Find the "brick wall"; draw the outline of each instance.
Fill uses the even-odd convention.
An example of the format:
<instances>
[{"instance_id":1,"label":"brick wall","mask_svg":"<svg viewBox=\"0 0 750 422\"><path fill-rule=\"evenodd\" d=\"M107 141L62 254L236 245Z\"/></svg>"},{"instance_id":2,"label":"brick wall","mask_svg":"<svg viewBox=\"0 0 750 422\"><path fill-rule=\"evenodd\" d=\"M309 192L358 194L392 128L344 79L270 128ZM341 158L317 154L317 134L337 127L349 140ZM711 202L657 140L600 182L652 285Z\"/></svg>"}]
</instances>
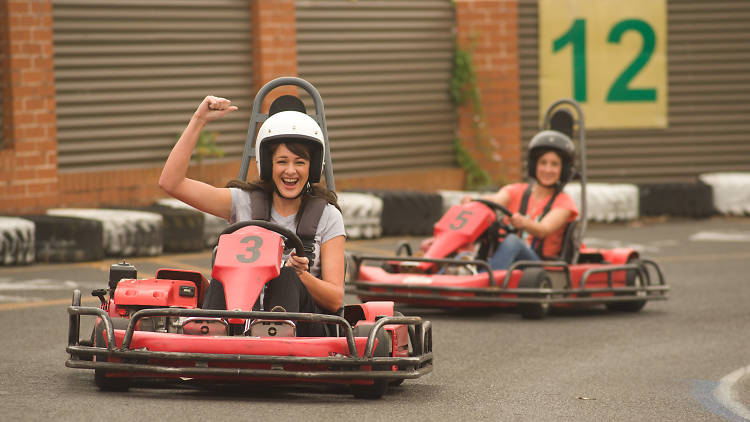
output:
<instances>
[{"instance_id":1,"label":"brick wall","mask_svg":"<svg viewBox=\"0 0 750 422\"><path fill-rule=\"evenodd\" d=\"M58 194L56 125L52 28L52 6L50 0L6 0L0 3L0 37L5 59L3 63L3 93L4 143L0 150L0 213L35 213L56 204Z\"/></svg>"},{"instance_id":2,"label":"brick wall","mask_svg":"<svg viewBox=\"0 0 750 422\"><path fill-rule=\"evenodd\" d=\"M473 155L483 169L488 170L496 184L518 181L521 177L520 83L518 55L518 19L517 0L455 0L455 9L458 46L472 52L478 87L481 97L481 110L477 111L468 103L459 109L459 136L463 144Z\"/></svg>"},{"instance_id":3,"label":"brick wall","mask_svg":"<svg viewBox=\"0 0 750 422\"><path fill-rule=\"evenodd\" d=\"M59 184L60 196L59 207L83 207L148 206L156 200L167 196L158 186L158 180L161 173L161 167L154 168L120 169L105 172L85 172L65 173L59 174ZM239 161L219 160L209 160L200 167L194 165L189 168L188 177L203 181L215 186L223 186L230 180L236 178L239 170ZM253 166L249 172L251 177L256 173Z\"/></svg>"},{"instance_id":4,"label":"brick wall","mask_svg":"<svg viewBox=\"0 0 750 422\"><path fill-rule=\"evenodd\" d=\"M253 65L253 80L256 93L266 82L282 76L298 76L297 60L295 0L252 0ZM280 87L267 96L264 102L264 111L273 100L282 95L298 95L297 87Z\"/></svg>"}]
</instances>

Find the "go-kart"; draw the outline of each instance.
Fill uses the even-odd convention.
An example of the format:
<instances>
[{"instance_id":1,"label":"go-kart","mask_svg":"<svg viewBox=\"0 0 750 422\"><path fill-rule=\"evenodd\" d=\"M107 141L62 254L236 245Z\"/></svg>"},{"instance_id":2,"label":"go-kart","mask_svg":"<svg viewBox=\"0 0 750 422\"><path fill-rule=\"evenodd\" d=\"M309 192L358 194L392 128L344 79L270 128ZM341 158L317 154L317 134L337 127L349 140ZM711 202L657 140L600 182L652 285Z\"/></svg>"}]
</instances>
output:
<instances>
[{"instance_id":1,"label":"go-kart","mask_svg":"<svg viewBox=\"0 0 750 422\"><path fill-rule=\"evenodd\" d=\"M542 261L516 261L506 270L492 270L487 260L498 237L516 230L506 222L511 213L506 208L493 202L478 199L451 207L435 225L433 237L422 243L419 253L412 255L409 243L400 243L394 256L383 256L351 254L347 291L358 296L362 300L392 300L400 304L427 307L463 308L476 307L501 307L516 311L525 318L536 319L546 316L551 308L565 308L604 305L612 311L639 312L649 300L665 300L669 291L658 263L642 257L632 248L596 249L587 248L581 243L586 223L585 171L585 147L582 112L577 103L566 99L556 102L546 112L543 127L561 131L573 137L574 127L578 125L579 157L581 192L581 216L566 227L560 256ZM366 265L365 262L376 262L381 265Z\"/></svg>"},{"instance_id":2,"label":"go-kart","mask_svg":"<svg viewBox=\"0 0 750 422\"><path fill-rule=\"evenodd\" d=\"M432 332L430 322L417 317L406 317L394 311L394 302L384 301L348 305L334 314L320 314L253 310L265 284L279 275L285 245L304 255L304 246L297 234L270 222L251 220L231 224L220 234L212 265L211 282L221 280L227 310L201 309L210 281L199 272L174 269L160 269L153 278L138 279L135 268L124 262L111 266L108 288L93 290L92 295L100 297L101 305L97 307L81 307L81 291L74 290L72 306L68 307L69 326L66 367L94 369L96 385L103 390L127 390L136 379L161 380L183 383L311 383L348 384L356 397L380 398L389 386L424 375L432 370ZM319 103L317 91L306 81L296 78L280 78L267 83L256 96L254 109L258 111L265 93L280 85L296 85L306 90ZM322 337L298 337L295 332L299 323L324 325L328 334ZM90 339L80 339L81 315L96 317ZM255 141L255 131L251 129L245 151L254 151L247 144Z\"/></svg>"}]
</instances>

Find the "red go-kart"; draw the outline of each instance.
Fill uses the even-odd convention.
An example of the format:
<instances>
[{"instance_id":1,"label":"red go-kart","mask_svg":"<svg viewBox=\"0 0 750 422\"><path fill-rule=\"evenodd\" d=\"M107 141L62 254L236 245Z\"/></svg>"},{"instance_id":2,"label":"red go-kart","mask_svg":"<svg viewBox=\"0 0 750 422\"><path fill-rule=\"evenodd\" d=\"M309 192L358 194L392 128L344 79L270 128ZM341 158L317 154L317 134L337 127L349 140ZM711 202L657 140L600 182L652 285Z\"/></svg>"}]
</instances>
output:
<instances>
[{"instance_id":1,"label":"red go-kart","mask_svg":"<svg viewBox=\"0 0 750 422\"><path fill-rule=\"evenodd\" d=\"M637 312L650 300L664 300L669 289L656 262L640 257L638 252L630 248L590 249L581 244L586 221L584 141L582 112L573 100L561 100L551 106L547 113L544 126L572 135L574 124L579 126L580 171L582 208L580 219L569 224L565 231L561 254L555 260L514 262L508 270L492 270L487 261L493 236L515 230L504 222L511 213L501 205L479 199L451 207L435 225L433 238L423 243L419 254L412 256L409 244L398 245L395 256L350 255L349 292L355 294L362 300L392 300L401 304L429 307L499 307L513 309L526 318L543 318L551 307L562 308L604 305L611 310ZM574 120L570 107L577 112L579 119ZM364 265L368 262L380 262L380 265Z\"/></svg>"},{"instance_id":2,"label":"red go-kart","mask_svg":"<svg viewBox=\"0 0 750 422\"><path fill-rule=\"evenodd\" d=\"M68 307L69 326L66 367L94 369L96 385L103 390L127 390L135 379L157 379L186 383L330 383L349 384L355 397L380 398L388 386L429 373L432 369L432 325L418 317L406 317L394 311L394 303L387 301L348 305L336 314L324 314L252 311L267 281L279 276L285 244L304 254L302 242L295 233L273 223L252 220L235 223L221 233L215 255L211 277L223 283L227 310L200 309L210 282L199 272L161 268L153 278L138 279L135 268L125 262L111 266L109 288L96 290L91 293L101 299L101 307L81 307L81 291L74 291L72 306ZM300 322L326 325L327 337L296 337L296 325ZM268 83L265 87L292 84L306 89L316 98L317 91L305 81L295 78L281 78ZM81 315L96 317L91 339L80 339ZM263 100L260 92L255 101Z\"/></svg>"}]
</instances>

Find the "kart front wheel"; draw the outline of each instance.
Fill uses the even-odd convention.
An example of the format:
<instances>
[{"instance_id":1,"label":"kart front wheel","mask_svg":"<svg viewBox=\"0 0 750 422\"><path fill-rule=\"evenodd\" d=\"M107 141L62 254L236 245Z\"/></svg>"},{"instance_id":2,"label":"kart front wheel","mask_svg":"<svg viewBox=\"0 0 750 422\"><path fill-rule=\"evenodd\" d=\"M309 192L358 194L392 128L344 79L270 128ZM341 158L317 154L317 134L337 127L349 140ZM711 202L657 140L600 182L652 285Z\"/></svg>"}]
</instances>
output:
<instances>
[{"instance_id":1,"label":"kart front wheel","mask_svg":"<svg viewBox=\"0 0 750 422\"><path fill-rule=\"evenodd\" d=\"M518 288L547 289L551 287L551 282L549 276L545 270L541 268L526 268L523 272L518 284ZM525 319L542 319L548 314L550 305L547 301L539 303L523 303L519 305L519 309L521 316ZM544 294L543 299L550 299L550 294Z\"/></svg>"},{"instance_id":2,"label":"kart front wheel","mask_svg":"<svg viewBox=\"0 0 750 422\"><path fill-rule=\"evenodd\" d=\"M106 371L102 369L95 369L95 383L101 391L127 391L131 385L128 378L116 378L108 377ZM94 347L106 347L106 337L105 326L102 321L98 321L94 328ZM127 327L127 320L120 318L113 318L112 320L114 328L123 328ZM98 355L94 358L98 361L102 361L106 362L108 358ZM116 323L120 321L120 325ZM125 327L121 327L124 323Z\"/></svg>"},{"instance_id":3,"label":"kart front wheel","mask_svg":"<svg viewBox=\"0 0 750 422\"><path fill-rule=\"evenodd\" d=\"M353 384L351 387L352 394L357 398L370 399L378 399L382 397L387 389L389 383L389 379L379 378L375 378L372 384L366 385ZM391 343L389 335L385 330L381 330L377 337L377 345L373 353L373 357L386 357L390 355L388 347ZM354 336L359 337L365 337L370 335L373 325L359 325L354 328ZM387 365L375 366L371 369L380 371L389 369Z\"/></svg>"},{"instance_id":4,"label":"kart front wheel","mask_svg":"<svg viewBox=\"0 0 750 422\"><path fill-rule=\"evenodd\" d=\"M409 357L414 356L414 345L416 341L416 331L413 325L407 325L408 335L408 347ZM398 386L402 384L405 380L404 378L399 378L390 380L389 385L392 386ZM394 311L394 317L404 317L403 313L398 311Z\"/></svg>"},{"instance_id":5,"label":"kart front wheel","mask_svg":"<svg viewBox=\"0 0 750 422\"><path fill-rule=\"evenodd\" d=\"M638 300L636 301L614 302L606 304L607 309L611 311L628 312L638 312L646 305L646 300ZM626 287L635 288L639 288L643 287L643 281L639 272L634 270L629 270L626 274ZM627 264L640 264L638 259L631 258L627 260ZM635 296L644 296L647 294L643 291L635 293ZM617 295L626 295L622 293Z\"/></svg>"}]
</instances>

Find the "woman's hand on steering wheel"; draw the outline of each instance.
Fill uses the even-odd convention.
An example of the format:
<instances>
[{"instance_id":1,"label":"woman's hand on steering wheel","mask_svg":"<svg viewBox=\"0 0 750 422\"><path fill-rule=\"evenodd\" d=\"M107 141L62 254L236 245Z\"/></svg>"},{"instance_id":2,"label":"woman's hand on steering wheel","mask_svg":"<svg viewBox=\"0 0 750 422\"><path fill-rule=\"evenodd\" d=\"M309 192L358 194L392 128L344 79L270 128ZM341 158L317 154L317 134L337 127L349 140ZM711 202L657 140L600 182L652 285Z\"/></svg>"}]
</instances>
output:
<instances>
[{"instance_id":1,"label":"woman's hand on steering wheel","mask_svg":"<svg viewBox=\"0 0 750 422\"><path fill-rule=\"evenodd\" d=\"M304 272L309 271L309 259L303 256L299 256L293 251L286 262L286 266L293 268L298 275Z\"/></svg>"},{"instance_id":2,"label":"woman's hand on steering wheel","mask_svg":"<svg viewBox=\"0 0 750 422\"><path fill-rule=\"evenodd\" d=\"M519 231L511 224L505 223L504 216L513 217L514 214L510 212L507 208L493 201L488 200L479 198L473 199L474 202L478 202L490 208L496 212L496 222L501 229L508 233L515 233Z\"/></svg>"}]
</instances>

